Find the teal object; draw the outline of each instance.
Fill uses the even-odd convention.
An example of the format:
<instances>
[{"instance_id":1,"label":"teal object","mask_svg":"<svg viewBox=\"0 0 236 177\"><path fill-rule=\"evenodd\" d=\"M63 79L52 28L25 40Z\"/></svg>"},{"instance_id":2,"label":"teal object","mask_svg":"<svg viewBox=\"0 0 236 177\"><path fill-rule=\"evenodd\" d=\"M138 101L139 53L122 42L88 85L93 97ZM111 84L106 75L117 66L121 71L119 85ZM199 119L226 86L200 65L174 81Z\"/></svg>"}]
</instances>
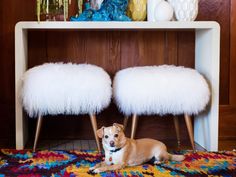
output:
<instances>
[{"instance_id":1,"label":"teal object","mask_svg":"<svg viewBox=\"0 0 236 177\"><path fill-rule=\"evenodd\" d=\"M128 0L104 0L99 10L94 10L90 7L90 3L89 2L85 3L85 9L82 14L77 17L71 17L70 21L131 21L131 19L126 15L126 11L128 4Z\"/></svg>"}]
</instances>

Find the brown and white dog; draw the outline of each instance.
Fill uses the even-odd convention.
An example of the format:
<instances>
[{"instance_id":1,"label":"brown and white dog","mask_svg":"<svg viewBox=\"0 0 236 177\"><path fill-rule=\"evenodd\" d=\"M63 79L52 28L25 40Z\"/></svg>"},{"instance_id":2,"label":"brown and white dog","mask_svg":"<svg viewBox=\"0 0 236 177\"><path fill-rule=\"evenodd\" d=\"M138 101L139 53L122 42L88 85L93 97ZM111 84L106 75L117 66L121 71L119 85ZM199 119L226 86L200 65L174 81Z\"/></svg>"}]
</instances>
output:
<instances>
[{"instance_id":1,"label":"brown and white dog","mask_svg":"<svg viewBox=\"0 0 236 177\"><path fill-rule=\"evenodd\" d=\"M114 122L113 126L107 127L103 127L97 131L97 135L102 138L102 142L105 153L105 161L95 165L89 169L94 173L98 173L106 171L116 170L121 169L127 166L134 166L142 164L149 161L154 157L155 159L155 164L159 163L166 160L181 161L185 158L183 155L173 155L168 153L166 146L162 142L152 139L139 139L135 140L131 139L125 137L123 130L123 125L115 123Z\"/></svg>"}]
</instances>

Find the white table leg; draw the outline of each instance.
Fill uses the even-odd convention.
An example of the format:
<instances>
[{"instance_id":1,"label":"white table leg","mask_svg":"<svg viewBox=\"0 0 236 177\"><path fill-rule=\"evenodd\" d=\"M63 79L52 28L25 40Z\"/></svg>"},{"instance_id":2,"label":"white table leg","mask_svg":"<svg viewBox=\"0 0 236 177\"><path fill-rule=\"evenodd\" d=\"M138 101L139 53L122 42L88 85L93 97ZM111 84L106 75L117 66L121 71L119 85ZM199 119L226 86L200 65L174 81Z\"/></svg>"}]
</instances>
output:
<instances>
[{"instance_id":1,"label":"white table leg","mask_svg":"<svg viewBox=\"0 0 236 177\"><path fill-rule=\"evenodd\" d=\"M27 120L25 116L23 115L23 111L20 99L20 90L22 82L21 81L22 76L26 70L27 68L28 47L27 42L27 30L21 29L20 25L16 25L15 34L15 107L16 105L15 111L16 117L15 115L16 121L16 149L19 150L24 149L24 146L27 140L28 136L28 129Z\"/></svg>"},{"instance_id":2,"label":"white table leg","mask_svg":"<svg viewBox=\"0 0 236 177\"><path fill-rule=\"evenodd\" d=\"M218 124L219 120L218 121L219 107L219 73L220 73L219 69L220 59L219 61L220 55L220 28L216 23L216 27L211 29L202 29L196 31L195 58L195 68L201 73L205 76L209 83L211 92L211 96L210 105L207 111L195 117L194 124L194 138L197 143L206 149L210 151L218 151L218 128L219 128Z\"/></svg>"}]
</instances>

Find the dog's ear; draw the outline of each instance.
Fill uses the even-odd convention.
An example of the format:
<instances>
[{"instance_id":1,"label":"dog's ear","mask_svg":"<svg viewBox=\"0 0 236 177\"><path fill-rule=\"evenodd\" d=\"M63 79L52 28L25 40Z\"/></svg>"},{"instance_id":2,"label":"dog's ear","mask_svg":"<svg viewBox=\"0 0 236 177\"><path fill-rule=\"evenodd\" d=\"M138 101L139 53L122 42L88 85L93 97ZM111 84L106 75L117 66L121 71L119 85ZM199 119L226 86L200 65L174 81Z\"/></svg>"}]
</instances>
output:
<instances>
[{"instance_id":1,"label":"dog's ear","mask_svg":"<svg viewBox=\"0 0 236 177\"><path fill-rule=\"evenodd\" d=\"M116 126L114 127L118 128L119 131L124 131L124 126L122 124L114 123L113 126Z\"/></svg>"},{"instance_id":2,"label":"dog's ear","mask_svg":"<svg viewBox=\"0 0 236 177\"><path fill-rule=\"evenodd\" d=\"M104 129L105 127L104 126L102 127L96 131L97 134L99 138L102 138L104 134Z\"/></svg>"}]
</instances>

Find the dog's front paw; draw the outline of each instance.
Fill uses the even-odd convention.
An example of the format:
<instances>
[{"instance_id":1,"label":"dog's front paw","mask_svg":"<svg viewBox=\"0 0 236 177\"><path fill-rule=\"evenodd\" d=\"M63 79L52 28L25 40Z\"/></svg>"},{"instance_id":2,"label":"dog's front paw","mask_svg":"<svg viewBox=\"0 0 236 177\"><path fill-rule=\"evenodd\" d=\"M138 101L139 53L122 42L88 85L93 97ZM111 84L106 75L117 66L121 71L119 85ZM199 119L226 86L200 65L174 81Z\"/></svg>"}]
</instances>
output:
<instances>
[{"instance_id":1,"label":"dog's front paw","mask_svg":"<svg viewBox=\"0 0 236 177\"><path fill-rule=\"evenodd\" d=\"M95 168L95 166L92 167L91 168L90 166L89 171L93 171Z\"/></svg>"},{"instance_id":2,"label":"dog's front paw","mask_svg":"<svg viewBox=\"0 0 236 177\"><path fill-rule=\"evenodd\" d=\"M154 165L158 165L162 163L161 161L156 161L158 160L154 161Z\"/></svg>"},{"instance_id":3,"label":"dog's front paw","mask_svg":"<svg viewBox=\"0 0 236 177\"><path fill-rule=\"evenodd\" d=\"M99 168L95 169L94 168L93 173L99 173L104 172Z\"/></svg>"}]
</instances>

